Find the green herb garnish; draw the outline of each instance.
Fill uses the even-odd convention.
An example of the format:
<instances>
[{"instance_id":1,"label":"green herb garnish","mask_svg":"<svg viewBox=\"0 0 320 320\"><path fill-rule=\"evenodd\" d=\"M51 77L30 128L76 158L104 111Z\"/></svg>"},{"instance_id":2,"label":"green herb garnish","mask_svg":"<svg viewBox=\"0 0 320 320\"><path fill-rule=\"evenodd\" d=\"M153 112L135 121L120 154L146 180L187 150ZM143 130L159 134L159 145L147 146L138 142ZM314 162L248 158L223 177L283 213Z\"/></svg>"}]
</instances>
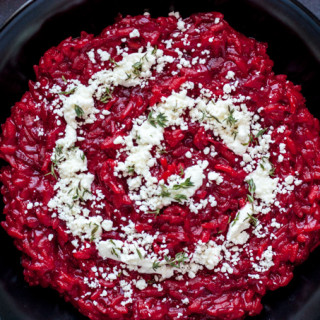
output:
<instances>
[{"instance_id":1,"label":"green herb garnish","mask_svg":"<svg viewBox=\"0 0 320 320\"><path fill-rule=\"evenodd\" d=\"M256 218L251 214L247 214L247 218L245 220L249 219L249 223L255 227L256 227L258 223L258 219Z\"/></svg>"},{"instance_id":2,"label":"green herb garnish","mask_svg":"<svg viewBox=\"0 0 320 320\"><path fill-rule=\"evenodd\" d=\"M158 216L160 213L161 209L159 208L155 209L157 210L148 211L147 213L154 214L156 216Z\"/></svg>"},{"instance_id":3,"label":"green herb garnish","mask_svg":"<svg viewBox=\"0 0 320 320\"><path fill-rule=\"evenodd\" d=\"M102 95L100 100L102 103L106 103L110 101L112 98L112 92L107 86L105 92L103 95Z\"/></svg>"},{"instance_id":4,"label":"green herb garnish","mask_svg":"<svg viewBox=\"0 0 320 320\"><path fill-rule=\"evenodd\" d=\"M163 114L165 113L161 113L156 116L156 118L153 117L153 111L151 111L148 116L148 120L151 125L155 127L158 125L161 127L166 127L167 119L167 117Z\"/></svg>"},{"instance_id":5,"label":"green herb garnish","mask_svg":"<svg viewBox=\"0 0 320 320\"><path fill-rule=\"evenodd\" d=\"M252 211L254 211L254 194L256 190L256 186L253 179L251 179L247 181L249 187L248 188L249 194L247 194L247 198L248 200L252 205Z\"/></svg>"},{"instance_id":6,"label":"green herb garnish","mask_svg":"<svg viewBox=\"0 0 320 320\"><path fill-rule=\"evenodd\" d=\"M152 267L155 272L158 268L160 268L160 262L158 261L154 261Z\"/></svg>"},{"instance_id":7,"label":"green herb garnish","mask_svg":"<svg viewBox=\"0 0 320 320\"><path fill-rule=\"evenodd\" d=\"M51 175L57 180L58 179L56 173L55 172L55 168L53 163L51 163L51 171L49 173L45 174L45 176L50 175Z\"/></svg>"},{"instance_id":8,"label":"green herb garnish","mask_svg":"<svg viewBox=\"0 0 320 320\"><path fill-rule=\"evenodd\" d=\"M112 58L110 57L109 59L110 63L114 64L117 68L119 66L116 61Z\"/></svg>"},{"instance_id":9,"label":"green herb garnish","mask_svg":"<svg viewBox=\"0 0 320 320\"><path fill-rule=\"evenodd\" d=\"M161 186L162 190L160 196L163 197L168 197L170 196L170 192L168 190L166 186L163 185Z\"/></svg>"},{"instance_id":10,"label":"green herb garnish","mask_svg":"<svg viewBox=\"0 0 320 320\"><path fill-rule=\"evenodd\" d=\"M151 54L154 55L156 54L158 48L156 47L158 46L155 46L152 51Z\"/></svg>"},{"instance_id":11,"label":"green herb garnish","mask_svg":"<svg viewBox=\"0 0 320 320\"><path fill-rule=\"evenodd\" d=\"M229 113L226 119L224 119L226 122L230 127L234 126L237 122L238 120L234 118L234 112L235 110L230 108L228 105L228 111Z\"/></svg>"},{"instance_id":12,"label":"green herb garnish","mask_svg":"<svg viewBox=\"0 0 320 320\"><path fill-rule=\"evenodd\" d=\"M136 251L140 259L143 259L143 257L139 249L137 248L136 247Z\"/></svg>"},{"instance_id":13,"label":"green herb garnish","mask_svg":"<svg viewBox=\"0 0 320 320\"><path fill-rule=\"evenodd\" d=\"M70 90L68 91L62 91L58 93L61 95L70 95L74 93L77 88L78 87L75 87Z\"/></svg>"},{"instance_id":14,"label":"green herb garnish","mask_svg":"<svg viewBox=\"0 0 320 320\"><path fill-rule=\"evenodd\" d=\"M184 169L182 165L180 165L179 170L179 174L181 178L184 174Z\"/></svg>"},{"instance_id":15,"label":"green herb garnish","mask_svg":"<svg viewBox=\"0 0 320 320\"><path fill-rule=\"evenodd\" d=\"M77 117L81 118L84 114L84 112L82 108L78 105L75 105L74 107Z\"/></svg>"},{"instance_id":16,"label":"green herb garnish","mask_svg":"<svg viewBox=\"0 0 320 320\"><path fill-rule=\"evenodd\" d=\"M257 138L257 139L265 133L268 129L269 128L263 128L265 129L261 129L256 135L255 138Z\"/></svg>"},{"instance_id":17,"label":"green herb garnish","mask_svg":"<svg viewBox=\"0 0 320 320\"><path fill-rule=\"evenodd\" d=\"M191 187L194 186L194 183L192 182L190 177L188 177L185 181L179 184L175 184L173 187L173 190L186 189Z\"/></svg>"},{"instance_id":18,"label":"green herb garnish","mask_svg":"<svg viewBox=\"0 0 320 320\"><path fill-rule=\"evenodd\" d=\"M135 167L133 164L131 167L130 165L127 169L127 171L129 174L133 174L135 171Z\"/></svg>"},{"instance_id":19,"label":"green herb garnish","mask_svg":"<svg viewBox=\"0 0 320 320\"><path fill-rule=\"evenodd\" d=\"M177 194L174 196L174 200L175 200L180 203L184 200L187 200L188 199L186 195L182 194Z\"/></svg>"},{"instance_id":20,"label":"green herb garnish","mask_svg":"<svg viewBox=\"0 0 320 320\"><path fill-rule=\"evenodd\" d=\"M176 254L174 258L170 258L167 256L164 257L167 265L172 266L170 267L180 268L181 263L185 264L185 262L188 258L186 252L180 252Z\"/></svg>"},{"instance_id":21,"label":"green herb garnish","mask_svg":"<svg viewBox=\"0 0 320 320\"><path fill-rule=\"evenodd\" d=\"M239 219L239 214L241 213L238 212L235 217L233 221L232 222L231 226L234 226Z\"/></svg>"},{"instance_id":22,"label":"green herb garnish","mask_svg":"<svg viewBox=\"0 0 320 320\"><path fill-rule=\"evenodd\" d=\"M94 241L95 237L96 234L99 228L99 225L95 223L95 227L93 228L91 232L91 236L90 240L91 242Z\"/></svg>"}]
</instances>

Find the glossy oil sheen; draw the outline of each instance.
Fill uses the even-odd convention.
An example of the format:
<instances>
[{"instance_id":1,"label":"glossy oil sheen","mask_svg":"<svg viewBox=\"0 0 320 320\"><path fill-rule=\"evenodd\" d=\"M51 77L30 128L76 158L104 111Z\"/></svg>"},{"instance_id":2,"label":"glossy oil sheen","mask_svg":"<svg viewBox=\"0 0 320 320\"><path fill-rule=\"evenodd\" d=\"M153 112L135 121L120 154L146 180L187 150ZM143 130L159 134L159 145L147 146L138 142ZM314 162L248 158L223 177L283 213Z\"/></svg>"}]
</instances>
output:
<instances>
[{"instance_id":1,"label":"glossy oil sheen","mask_svg":"<svg viewBox=\"0 0 320 320\"><path fill-rule=\"evenodd\" d=\"M316 117L320 118L320 24L290 0L207 0L195 2L177 1L116 1L94 0L37 0L24 9L12 19L0 33L0 85L1 107L0 122L3 123L10 113L10 107L27 89L27 81L34 78L32 65L37 64L41 56L45 51L70 35L76 38L82 30L97 34L107 25L112 24L118 13L136 15L148 8L153 16L165 15L173 9L180 12L185 17L195 12L208 11L219 11L224 13L227 21L237 30L260 41L266 41L269 45L268 52L275 64L274 72L287 74L289 79L298 84L302 84L302 91L307 100L307 106ZM0 235L2 246L0 257L0 320L80 320L85 318L60 298L57 293L49 289L31 288L24 282L20 262L20 255L14 247L10 239L1 228ZM266 309L254 320L320 320L320 269L318 265L320 258L320 248L310 255L309 261L296 269L294 278L289 286L267 294L263 301Z\"/></svg>"}]
</instances>

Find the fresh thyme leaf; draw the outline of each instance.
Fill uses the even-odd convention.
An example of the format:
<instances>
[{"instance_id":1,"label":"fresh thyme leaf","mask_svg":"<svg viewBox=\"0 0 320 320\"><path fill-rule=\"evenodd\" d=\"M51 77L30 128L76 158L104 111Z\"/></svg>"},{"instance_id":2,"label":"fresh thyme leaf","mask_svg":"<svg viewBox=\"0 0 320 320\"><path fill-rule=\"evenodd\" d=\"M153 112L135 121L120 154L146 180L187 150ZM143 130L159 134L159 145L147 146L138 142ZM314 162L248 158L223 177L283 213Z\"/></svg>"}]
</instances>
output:
<instances>
[{"instance_id":1,"label":"fresh thyme leaf","mask_svg":"<svg viewBox=\"0 0 320 320\"><path fill-rule=\"evenodd\" d=\"M102 95L100 100L102 103L106 103L110 101L112 98L112 92L107 86L105 92L103 95Z\"/></svg>"},{"instance_id":2,"label":"fresh thyme leaf","mask_svg":"<svg viewBox=\"0 0 320 320\"><path fill-rule=\"evenodd\" d=\"M143 62L144 58L147 62L148 61L146 55L146 53L140 60L132 65L133 71L132 69L132 74L133 74L137 77L139 77L142 71Z\"/></svg>"},{"instance_id":3,"label":"fresh thyme leaf","mask_svg":"<svg viewBox=\"0 0 320 320\"><path fill-rule=\"evenodd\" d=\"M239 211L232 222L231 226L234 226L239 219L239 213L240 215Z\"/></svg>"},{"instance_id":4,"label":"fresh thyme leaf","mask_svg":"<svg viewBox=\"0 0 320 320\"><path fill-rule=\"evenodd\" d=\"M212 119L214 119L216 121L220 124L221 124L221 122L216 116L209 114L206 113L206 111L202 110L199 111L203 114L201 120L200 118L201 123L205 118Z\"/></svg>"},{"instance_id":5,"label":"fresh thyme leaf","mask_svg":"<svg viewBox=\"0 0 320 320\"><path fill-rule=\"evenodd\" d=\"M162 190L160 196L163 197L169 197L170 196L170 192L168 190L166 186L161 186Z\"/></svg>"},{"instance_id":6,"label":"fresh thyme leaf","mask_svg":"<svg viewBox=\"0 0 320 320\"><path fill-rule=\"evenodd\" d=\"M148 211L148 213L153 214L156 216L158 216L160 213L161 209L159 208L155 209L157 210Z\"/></svg>"},{"instance_id":7,"label":"fresh thyme leaf","mask_svg":"<svg viewBox=\"0 0 320 320\"><path fill-rule=\"evenodd\" d=\"M152 267L155 272L158 268L160 268L160 262L158 261L154 261Z\"/></svg>"},{"instance_id":8,"label":"fresh thyme leaf","mask_svg":"<svg viewBox=\"0 0 320 320\"><path fill-rule=\"evenodd\" d=\"M185 264L185 262L188 258L186 252L180 252L175 255L175 258L170 258L167 256L164 257L167 263L166 264L173 267L180 268L181 264L181 263Z\"/></svg>"},{"instance_id":9,"label":"fresh thyme leaf","mask_svg":"<svg viewBox=\"0 0 320 320\"><path fill-rule=\"evenodd\" d=\"M86 188L84 188L82 195L80 198L82 200L84 200L84 197L86 193L90 194L91 195L93 194Z\"/></svg>"},{"instance_id":10,"label":"fresh thyme leaf","mask_svg":"<svg viewBox=\"0 0 320 320\"><path fill-rule=\"evenodd\" d=\"M61 95L70 95L74 93L77 88L78 87L75 87L70 90L68 91L62 91L58 93Z\"/></svg>"},{"instance_id":11,"label":"fresh thyme leaf","mask_svg":"<svg viewBox=\"0 0 320 320\"><path fill-rule=\"evenodd\" d=\"M254 202L254 198L250 195L248 193L247 198L250 203L253 203Z\"/></svg>"},{"instance_id":12,"label":"fresh thyme leaf","mask_svg":"<svg viewBox=\"0 0 320 320\"><path fill-rule=\"evenodd\" d=\"M173 190L186 189L190 187L194 186L194 183L192 182L190 177L188 177L185 181L179 184L177 184L173 186Z\"/></svg>"},{"instance_id":13,"label":"fresh thyme leaf","mask_svg":"<svg viewBox=\"0 0 320 320\"><path fill-rule=\"evenodd\" d=\"M63 76L65 75L62 75L62 79L66 84L67 82L67 81L65 77Z\"/></svg>"},{"instance_id":14,"label":"fresh thyme leaf","mask_svg":"<svg viewBox=\"0 0 320 320\"><path fill-rule=\"evenodd\" d=\"M140 250L137 248L136 247L136 251L140 259L143 259L143 257Z\"/></svg>"},{"instance_id":15,"label":"fresh thyme leaf","mask_svg":"<svg viewBox=\"0 0 320 320\"><path fill-rule=\"evenodd\" d=\"M232 136L234 137L234 141L235 140L238 134L238 132L239 131L235 130L233 131L232 132Z\"/></svg>"},{"instance_id":16,"label":"fresh thyme leaf","mask_svg":"<svg viewBox=\"0 0 320 320\"><path fill-rule=\"evenodd\" d=\"M97 224L95 224L95 226L92 230L91 232L91 236L90 241L92 242L95 238L95 236L99 228L99 225Z\"/></svg>"},{"instance_id":17,"label":"fresh thyme leaf","mask_svg":"<svg viewBox=\"0 0 320 320\"><path fill-rule=\"evenodd\" d=\"M252 205L252 211L254 211L254 194L256 190L256 186L253 179L249 179L247 182L249 187L248 186L248 190L250 194L247 194L247 198L248 200Z\"/></svg>"},{"instance_id":18,"label":"fresh thyme leaf","mask_svg":"<svg viewBox=\"0 0 320 320\"><path fill-rule=\"evenodd\" d=\"M247 218L244 220L249 219L249 223L255 227L257 226L258 220L258 219L251 214L247 214Z\"/></svg>"},{"instance_id":19,"label":"fresh thyme leaf","mask_svg":"<svg viewBox=\"0 0 320 320\"><path fill-rule=\"evenodd\" d=\"M109 59L110 63L114 64L117 68L119 66L116 61L112 58L110 57Z\"/></svg>"},{"instance_id":20,"label":"fresh thyme leaf","mask_svg":"<svg viewBox=\"0 0 320 320\"><path fill-rule=\"evenodd\" d=\"M61 145L59 145L55 147L55 152L57 155L61 155L62 154L63 146Z\"/></svg>"},{"instance_id":21,"label":"fresh thyme leaf","mask_svg":"<svg viewBox=\"0 0 320 320\"><path fill-rule=\"evenodd\" d=\"M199 111L202 113L202 119L201 117L200 122L204 121L204 120L206 116L206 112L202 110Z\"/></svg>"},{"instance_id":22,"label":"fresh thyme leaf","mask_svg":"<svg viewBox=\"0 0 320 320\"><path fill-rule=\"evenodd\" d=\"M269 128L263 128L265 129L261 129L256 135L255 138L258 138L264 134L268 129Z\"/></svg>"},{"instance_id":23,"label":"fresh thyme leaf","mask_svg":"<svg viewBox=\"0 0 320 320\"><path fill-rule=\"evenodd\" d=\"M188 199L186 195L182 194L176 194L174 197L175 200L180 203L184 200L187 200Z\"/></svg>"},{"instance_id":24,"label":"fresh thyme leaf","mask_svg":"<svg viewBox=\"0 0 320 320\"><path fill-rule=\"evenodd\" d=\"M273 163L272 165L270 161L271 169L269 172L269 175L272 177L274 177L275 171L275 166L274 168Z\"/></svg>"},{"instance_id":25,"label":"fresh thyme leaf","mask_svg":"<svg viewBox=\"0 0 320 320\"><path fill-rule=\"evenodd\" d=\"M78 105L75 105L74 107L77 117L81 118L84 114L84 112L82 108Z\"/></svg>"},{"instance_id":26,"label":"fresh thyme leaf","mask_svg":"<svg viewBox=\"0 0 320 320\"><path fill-rule=\"evenodd\" d=\"M160 113L157 117L157 124L161 127L166 127L166 124L168 120L167 119L167 118L164 113Z\"/></svg>"},{"instance_id":27,"label":"fresh thyme leaf","mask_svg":"<svg viewBox=\"0 0 320 320\"><path fill-rule=\"evenodd\" d=\"M143 66L142 60L141 60L137 62L132 65L133 70L132 72L136 77L140 76L142 69L142 64Z\"/></svg>"},{"instance_id":28,"label":"fresh thyme leaf","mask_svg":"<svg viewBox=\"0 0 320 320\"><path fill-rule=\"evenodd\" d=\"M119 256L117 252L116 251L117 248L112 248L111 251L111 253L119 258Z\"/></svg>"},{"instance_id":29,"label":"fresh thyme leaf","mask_svg":"<svg viewBox=\"0 0 320 320\"><path fill-rule=\"evenodd\" d=\"M57 176L55 172L54 164L52 162L51 165L51 171L43 176L51 175L57 180L58 180Z\"/></svg>"},{"instance_id":30,"label":"fresh thyme leaf","mask_svg":"<svg viewBox=\"0 0 320 320\"><path fill-rule=\"evenodd\" d=\"M156 118L153 117L153 111L151 111L148 116L148 120L151 125L155 127L158 125L161 127L166 127L167 121L168 121L167 118L164 113L162 113L158 114Z\"/></svg>"},{"instance_id":31,"label":"fresh thyme leaf","mask_svg":"<svg viewBox=\"0 0 320 320\"><path fill-rule=\"evenodd\" d=\"M179 175L182 177L184 174L184 169L182 165L180 165L179 171Z\"/></svg>"},{"instance_id":32,"label":"fresh thyme leaf","mask_svg":"<svg viewBox=\"0 0 320 320\"><path fill-rule=\"evenodd\" d=\"M238 120L234 118L234 114L233 116L235 110L230 108L230 106L228 106L228 110L229 114L228 114L227 118L224 119L225 122L226 120L226 122L230 127L234 126L237 122Z\"/></svg>"},{"instance_id":33,"label":"fresh thyme leaf","mask_svg":"<svg viewBox=\"0 0 320 320\"><path fill-rule=\"evenodd\" d=\"M153 49L151 53L151 54L155 55L157 51L158 47L157 49L157 44Z\"/></svg>"},{"instance_id":34,"label":"fresh thyme leaf","mask_svg":"<svg viewBox=\"0 0 320 320\"><path fill-rule=\"evenodd\" d=\"M249 145L249 144L254 142L254 137L250 132L249 137L249 141L248 142L243 144L244 146Z\"/></svg>"},{"instance_id":35,"label":"fresh thyme leaf","mask_svg":"<svg viewBox=\"0 0 320 320\"><path fill-rule=\"evenodd\" d=\"M127 170L127 171L129 174L133 174L135 171L135 166L133 165L131 166L129 166Z\"/></svg>"},{"instance_id":36,"label":"fresh thyme leaf","mask_svg":"<svg viewBox=\"0 0 320 320\"><path fill-rule=\"evenodd\" d=\"M212 118L217 121L217 122L221 124L221 122L216 116L212 115L211 115L207 118Z\"/></svg>"},{"instance_id":37,"label":"fresh thyme leaf","mask_svg":"<svg viewBox=\"0 0 320 320\"><path fill-rule=\"evenodd\" d=\"M265 169L265 168L263 164L261 163L260 162L260 166L264 171Z\"/></svg>"},{"instance_id":38,"label":"fresh thyme leaf","mask_svg":"<svg viewBox=\"0 0 320 320\"><path fill-rule=\"evenodd\" d=\"M253 195L256 190L256 186L253 179L249 179L247 182L249 186L248 191L249 189L250 194Z\"/></svg>"},{"instance_id":39,"label":"fresh thyme leaf","mask_svg":"<svg viewBox=\"0 0 320 320\"><path fill-rule=\"evenodd\" d=\"M72 199L74 200L78 200L79 198L79 188L76 188L76 192Z\"/></svg>"},{"instance_id":40,"label":"fresh thyme leaf","mask_svg":"<svg viewBox=\"0 0 320 320\"><path fill-rule=\"evenodd\" d=\"M156 121L153 117L153 111L150 111L149 115L148 116L148 120L151 125L155 127L156 127Z\"/></svg>"}]
</instances>

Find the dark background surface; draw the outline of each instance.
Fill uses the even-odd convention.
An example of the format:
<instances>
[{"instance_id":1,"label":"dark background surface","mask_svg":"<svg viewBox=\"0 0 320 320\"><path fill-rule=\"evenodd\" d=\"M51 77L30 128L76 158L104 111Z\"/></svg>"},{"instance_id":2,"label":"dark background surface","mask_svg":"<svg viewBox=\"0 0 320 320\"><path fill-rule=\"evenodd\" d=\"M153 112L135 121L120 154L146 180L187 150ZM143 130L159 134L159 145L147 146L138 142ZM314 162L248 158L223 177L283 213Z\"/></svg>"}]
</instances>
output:
<instances>
[{"instance_id":1,"label":"dark background surface","mask_svg":"<svg viewBox=\"0 0 320 320\"><path fill-rule=\"evenodd\" d=\"M66 15L62 13L71 3L82 2L78 0L37 0L36 2L46 4L29 12L24 23L17 27L18 34L11 32L11 38L20 40L8 42L5 49L1 48L3 41L0 45L0 89L1 103L0 124L9 114L11 105L20 99L21 95L26 89L27 79L35 78L31 66L36 63L43 52L69 35L77 36L82 29L97 34L107 25L112 23L117 12L137 14L143 11L142 4L143 0L118 1L104 0L91 0L81 1L91 4L72 11ZM307 97L308 107L316 117L320 118L320 86L319 79L320 71L319 64L306 48L305 44L292 32L266 14L255 9L248 11L240 3L246 1L234 0L208 0L193 2L192 11L204 11L209 8L209 3L233 2L234 6L225 8L226 17L238 31L270 44L268 51L275 63L275 72L288 74L290 80L296 83L302 83L303 94ZM19 256L10 239L0 227L0 242L2 247L0 257L0 320L82 320L86 319L76 312L71 305L64 303L53 290L36 287L31 288L23 281L22 270L19 260ZM268 294L263 300L265 307L263 313L254 320L320 320L320 274L319 269L320 247L311 254L309 260L295 270L295 277L289 286ZM0 0L0 25L22 4L27 0ZM149 5L154 15L166 15L169 1L160 0ZM304 3L320 18L320 0L299 0ZM191 13L186 1L186 5L178 7L186 15ZM292 28L298 30L303 21L296 19ZM4 73L2 66L9 61L10 68ZM320 35L315 42L320 43ZM255 0L263 2L273 2L264 0Z\"/></svg>"},{"instance_id":2,"label":"dark background surface","mask_svg":"<svg viewBox=\"0 0 320 320\"><path fill-rule=\"evenodd\" d=\"M20 7L30 1L31 0L0 0L0 26L2 26L5 21ZM302 4L307 8L316 16L320 19L320 0L298 0L296 1Z\"/></svg>"}]
</instances>

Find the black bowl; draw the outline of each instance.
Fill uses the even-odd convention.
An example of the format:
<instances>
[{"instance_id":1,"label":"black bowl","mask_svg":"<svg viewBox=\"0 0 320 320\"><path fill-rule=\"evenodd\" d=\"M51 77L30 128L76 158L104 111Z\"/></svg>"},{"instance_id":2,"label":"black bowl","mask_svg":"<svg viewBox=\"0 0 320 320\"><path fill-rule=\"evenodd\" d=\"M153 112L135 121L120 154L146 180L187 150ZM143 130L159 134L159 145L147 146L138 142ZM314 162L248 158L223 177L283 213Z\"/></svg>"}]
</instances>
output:
<instances>
[{"instance_id":1,"label":"black bowl","mask_svg":"<svg viewBox=\"0 0 320 320\"><path fill-rule=\"evenodd\" d=\"M227 21L236 29L251 37L269 44L269 54L275 63L274 72L287 74L289 79L302 86L302 91L307 100L307 106L316 117L320 118L320 23L309 12L295 2L288 0L203 0L188 3L179 0L145 1L66 0L33 0L15 15L0 31L0 87L1 107L0 122L3 123L10 114L10 107L17 101L27 89L28 79L34 79L33 65L38 63L39 59L44 52L70 35L76 37L84 30L97 35L105 26L112 24L118 13L136 15L147 9L153 16L166 15L172 10L180 11L183 16L202 11L219 11L224 13ZM24 282L20 262L20 254L15 248L11 239L0 229L0 241L4 244L0 256L0 320L78 320L85 319L73 307L65 303L54 290L35 287L30 287ZM267 294L263 300L265 308L261 315L253 319L260 320L320 320L320 271L317 264L320 259L320 248L312 253L308 261L296 269L293 281L286 287Z\"/></svg>"}]
</instances>

